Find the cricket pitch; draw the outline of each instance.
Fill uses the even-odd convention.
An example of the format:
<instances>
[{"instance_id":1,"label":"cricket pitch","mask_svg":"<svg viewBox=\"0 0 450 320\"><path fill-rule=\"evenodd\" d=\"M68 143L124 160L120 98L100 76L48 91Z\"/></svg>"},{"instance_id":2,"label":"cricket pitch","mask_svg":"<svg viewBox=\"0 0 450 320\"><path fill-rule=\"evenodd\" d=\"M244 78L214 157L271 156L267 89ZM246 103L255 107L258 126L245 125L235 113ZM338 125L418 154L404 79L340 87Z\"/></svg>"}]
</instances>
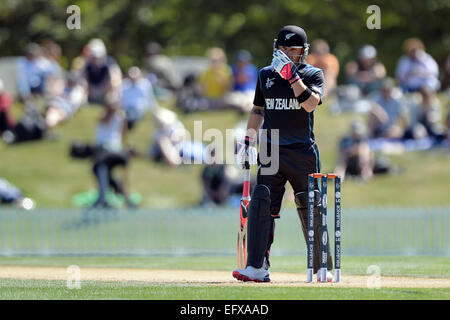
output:
<instances>
[{"instance_id":1,"label":"cricket pitch","mask_svg":"<svg viewBox=\"0 0 450 320\"><path fill-rule=\"evenodd\" d=\"M185 270L113 268L92 268L82 267L80 271L80 281L92 281L123 282L136 281L151 284L177 284L197 286L265 286L288 287L333 287L356 288L368 288L369 275L347 275L343 273L340 283L306 283L306 274L298 273L272 272L270 276L271 283L244 283L232 278L231 271L191 270ZM0 266L0 283L2 279L57 280L67 280L69 276L68 269L61 267ZM401 277L380 275L380 284L381 288L450 288L450 278Z\"/></svg>"}]
</instances>

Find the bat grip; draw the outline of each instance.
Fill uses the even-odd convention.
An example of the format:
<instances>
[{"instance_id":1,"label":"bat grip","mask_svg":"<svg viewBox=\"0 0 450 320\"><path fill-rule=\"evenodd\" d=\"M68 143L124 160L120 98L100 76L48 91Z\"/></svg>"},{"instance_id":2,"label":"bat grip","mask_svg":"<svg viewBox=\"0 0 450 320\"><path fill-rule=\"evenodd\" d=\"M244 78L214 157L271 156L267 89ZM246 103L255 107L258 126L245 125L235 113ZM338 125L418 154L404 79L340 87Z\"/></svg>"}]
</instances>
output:
<instances>
[{"instance_id":1,"label":"bat grip","mask_svg":"<svg viewBox=\"0 0 450 320\"><path fill-rule=\"evenodd\" d=\"M244 173L243 192L242 196L244 197L242 198L248 198L250 195L250 165L248 159L246 159L244 165L245 168Z\"/></svg>"}]
</instances>

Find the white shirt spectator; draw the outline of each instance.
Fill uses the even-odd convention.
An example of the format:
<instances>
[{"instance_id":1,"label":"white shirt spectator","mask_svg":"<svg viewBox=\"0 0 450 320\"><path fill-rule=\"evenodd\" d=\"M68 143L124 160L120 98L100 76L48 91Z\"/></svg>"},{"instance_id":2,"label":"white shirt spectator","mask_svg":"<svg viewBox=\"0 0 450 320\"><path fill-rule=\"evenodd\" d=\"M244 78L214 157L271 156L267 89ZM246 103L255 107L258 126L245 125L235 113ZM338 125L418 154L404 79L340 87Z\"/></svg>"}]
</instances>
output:
<instances>
[{"instance_id":1,"label":"white shirt spectator","mask_svg":"<svg viewBox=\"0 0 450 320\"><path fill-rule=\"evenodd\" d=\"M153 92L153 88L149 80L141 78L134 82L129 79L125 79L123 82L122 93L122 105L125 111L128 120L136 121L142 118L148 111L157 108L157 102L154 96Z\"/></svg>"},{"instance_id":2,"label":"white shirt spectator","mask_svg":"<svg viewBox=\"0 0 450 320\"><path fill-rule=\"evenodd\" d=\"M123 123L124 125L123 119L117 111L107 123L100 122L96 130L96 142L97 146L103 147L105 149L112 152L120 152L122 149L122 143Z\"/></svg>"},{"instance_id":3,"label":"white shirt spectator","mask_svg":"<svg viewBox=\"0 0 450 320\"><path fill-rule=\"evenodd\" d=\"M421 49L417 54L417 59L411 59L410 57L406 56L401 57L397 66L396 75L400 85L404 91L417 91L422 87L426 87L434 91L438 90L440 86L440 83L438 79L439 75L439 70L438 65L432 57Z\"/></svg>"}]
</instances>

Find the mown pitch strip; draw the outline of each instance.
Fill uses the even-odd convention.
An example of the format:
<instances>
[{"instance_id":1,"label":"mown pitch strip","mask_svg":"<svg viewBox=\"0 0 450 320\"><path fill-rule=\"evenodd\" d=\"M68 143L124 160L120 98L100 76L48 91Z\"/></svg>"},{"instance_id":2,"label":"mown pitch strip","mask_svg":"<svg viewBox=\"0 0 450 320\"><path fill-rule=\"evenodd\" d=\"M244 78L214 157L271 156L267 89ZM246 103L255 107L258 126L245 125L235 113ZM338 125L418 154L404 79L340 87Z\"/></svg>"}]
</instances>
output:
<instances>
[{"instance_id":1,"label":"mown pitch strip","mask_svg":"<svg viewBox=\"0 0 450 320\"><path fill-rule=\"evenodd\" d=\"M137 281L152 284L180 284L198 286L259 286L264 287L268 286L283 287L332 287L355 288L367 288L369 276L365 275L343 275L340 283L306 283L306 274L298 273L272 272L270 276L271 283L246 283L240 282L233 278L230 271L192 270L182 270L127 268L95 268L81 267L80 272L80 281L115 281L120 282ZM67 268L59 267L38 267L16 266L0 266L0 279L43 280L67 280L69 276ZM433 278L415 277L381 276L379 285L384 288L450 288L450 278Z\"/></svg>"}]
</instances>

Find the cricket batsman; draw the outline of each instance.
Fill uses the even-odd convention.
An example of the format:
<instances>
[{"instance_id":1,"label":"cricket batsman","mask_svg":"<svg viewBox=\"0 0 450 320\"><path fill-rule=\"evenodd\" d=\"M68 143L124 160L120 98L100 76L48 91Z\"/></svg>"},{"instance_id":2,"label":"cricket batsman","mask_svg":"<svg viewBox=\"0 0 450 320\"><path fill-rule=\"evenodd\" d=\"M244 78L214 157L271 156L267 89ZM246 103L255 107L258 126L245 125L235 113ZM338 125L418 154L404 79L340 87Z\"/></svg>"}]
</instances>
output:
<instances>
[{"instance_id":1,"label":"cricket batsman","mask_svg":"<svg viewBox=\"0 0 450 320\"><path fill-rule=\"evenodd\" d=\"M315 141L313 129L315 108L322 103L324 80L323 71L304 62L309 48L305 31L299 26L289 25L282 28L274 42L273 62L260 70L251 112L247 125L247 135L236 156L236 165L242 169L247 158L251 166L259 163L257 181L252 194L248 214L247 266L244 270L238 269L233 271L232 276L241 281L270 282L269 271L269 260L270 248L274 238L275 219L280 218L280 210L285 189L286 182L290 183L294 191L298 214L300 218L304 236L307 242L307 231L308 173L321 172L318 146ZM314 274L320 269L321 232L320 193L316 182L315 192L314 225L315 236L314 247ZM264 174L264 168L270 165L261 161L261 151L264 146L271 158L278 156L279 165L276 174ZM259 158L257 157L256 144L257 134L261 126L267 133L265 138L261 134ZM332 259L328 248L327 281L332 281ZM272 133L278 129L278 140ZM278 148L278 155L269 153ZM277 148L272 147L276 144Z\"/></svg>"}]
</instances>

